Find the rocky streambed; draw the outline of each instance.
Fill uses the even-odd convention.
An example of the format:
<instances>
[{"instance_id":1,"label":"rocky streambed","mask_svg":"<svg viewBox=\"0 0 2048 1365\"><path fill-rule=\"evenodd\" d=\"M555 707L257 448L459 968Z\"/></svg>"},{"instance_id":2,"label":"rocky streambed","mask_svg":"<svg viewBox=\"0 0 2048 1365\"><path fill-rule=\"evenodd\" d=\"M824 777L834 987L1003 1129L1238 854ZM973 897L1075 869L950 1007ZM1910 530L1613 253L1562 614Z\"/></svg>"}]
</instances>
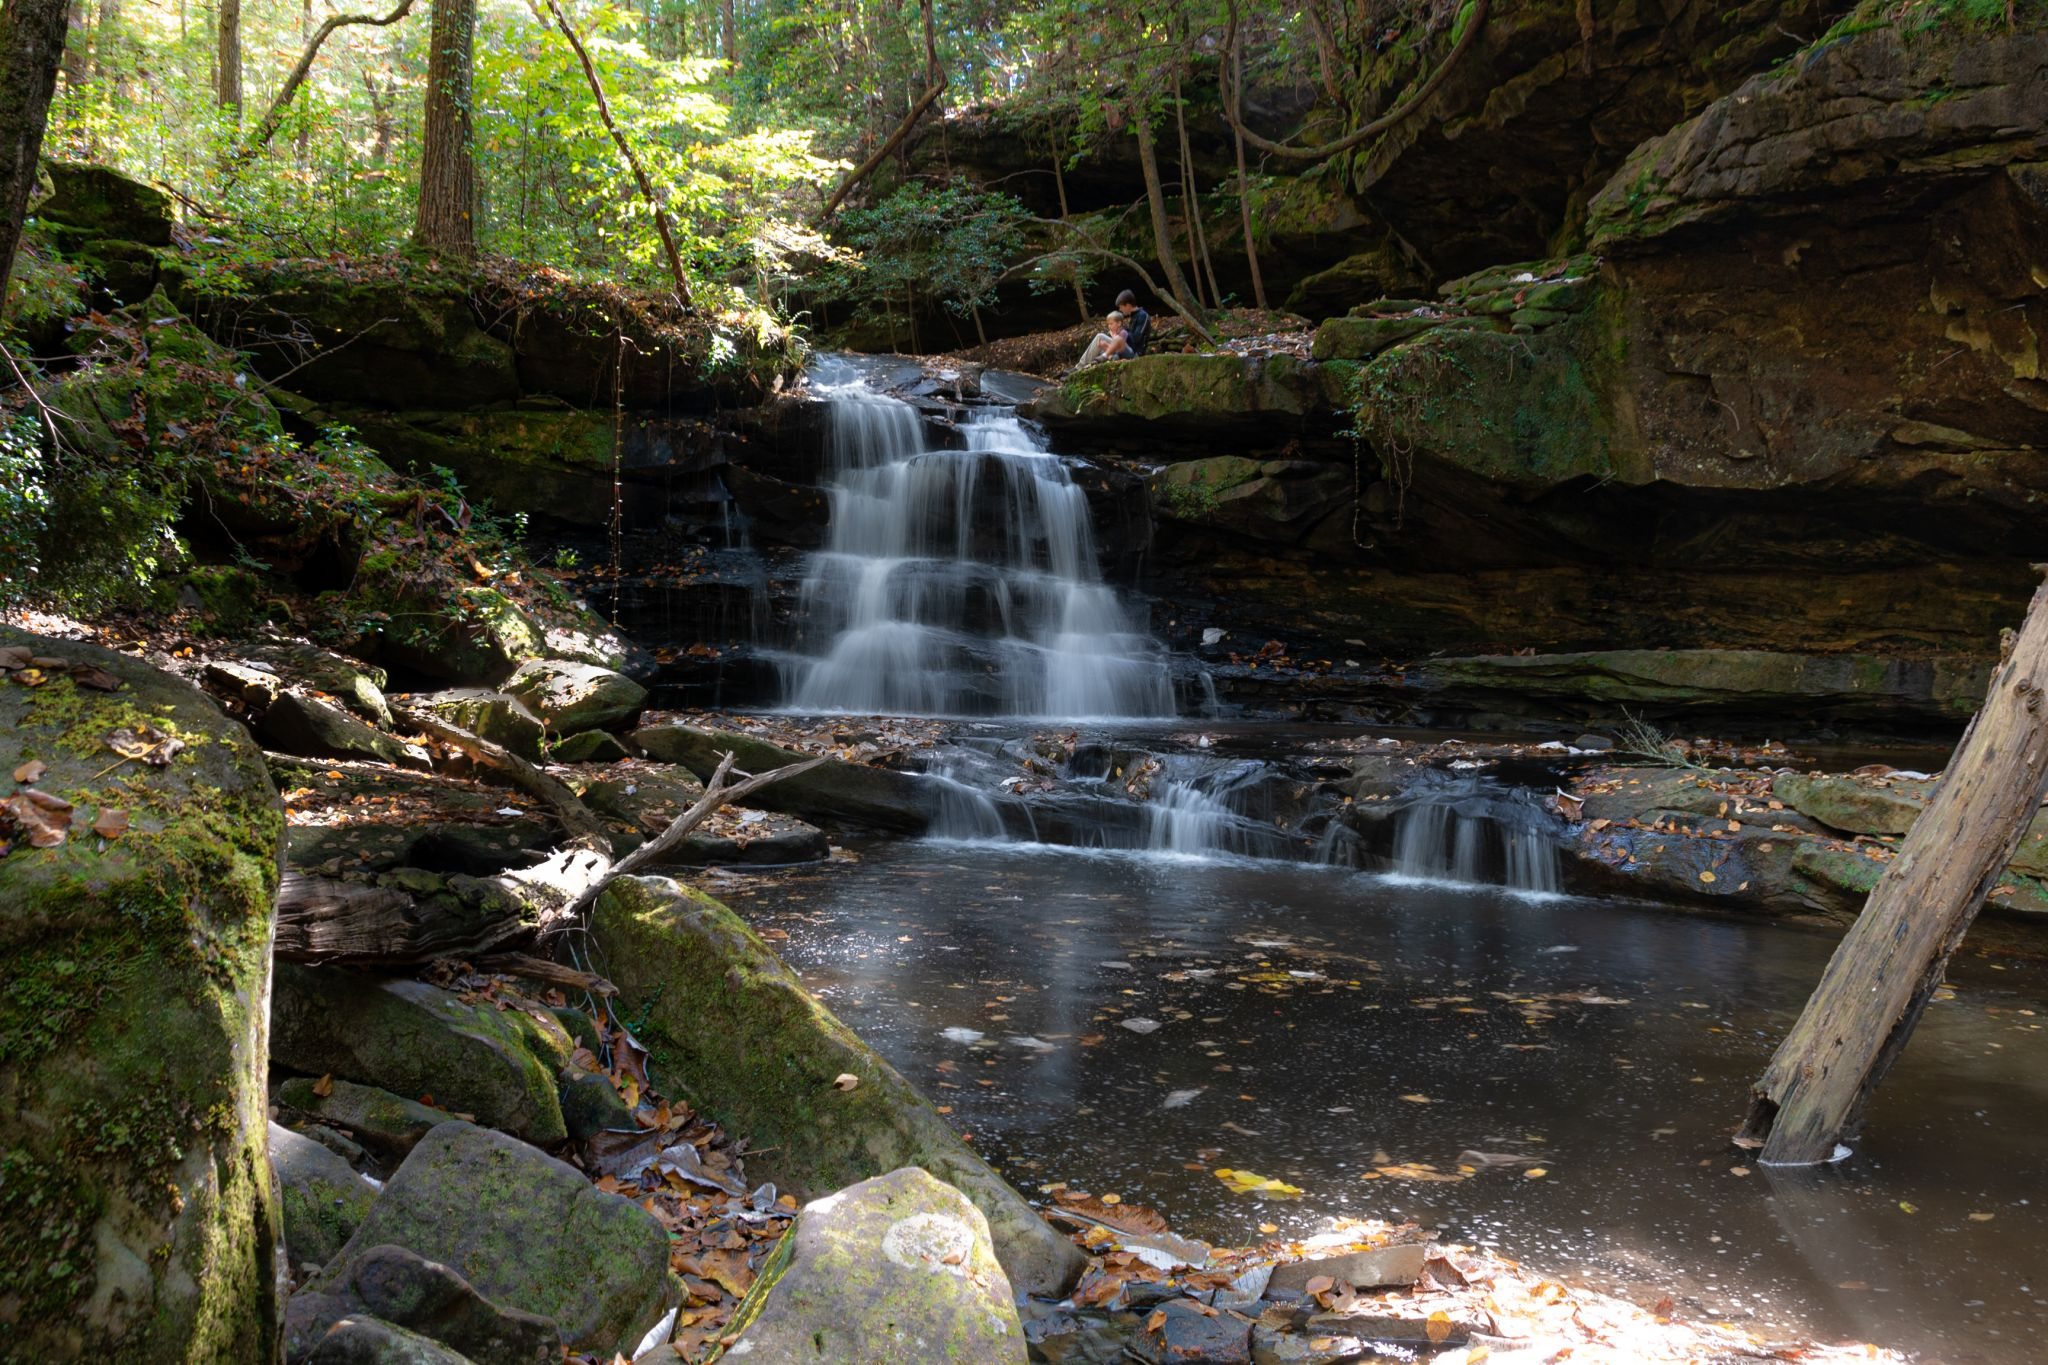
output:
<instances>
[{"instance_id":1,"label":"rocky streambed","mask_svg":"<svg viewBox=\"0 0 2048 1365\"><path fill-rule=\"evenodd\" d=\"M495 689L388 694L375 668L286 638L142 659L87 642L10 632L0 646L12 740L5 875L18 916L7 997L9 1302L8 1351L65 1351L90 1342L140 1358L244 1358L279 1341L289 1360L553 1360L562 1352L696 1359L840 1331L849 1361L892 1338L873 1315L952 1340L972 1359L1104 1359L1123 1348L1174 1359L1349 1359L1390 1351L1616 1349L1640 1359L1761 1351L1799 1321L1707 1331L1584 1288L1548 1289L1431 1212L1408 1227L1368 1201L1337 1226L1283 1212L1230 1238L1193 1203L1157 1198L1216 1242L1181 1240L1134 1196L1076 1184L974 1118L949 1067L933 1082L856 999L784 967L774 945L801 952L805 877L888 869L893 849L1064 848L1075 863L1162 848L1195 871L1208 860L1328 879L1399 862L1388 815L1427 803L1440 780L1513 784L1505 805L1560 848L1627 823L1569 807L1614 780L1587 753L1382 736L1162 734L1151 744L921 722L659 715L628 677L571 661L528 660ZM724 753L755 773L822 756L573 911L579 859L623 857L699 799ZM1644 811L1685 809L1670 782L1760 803L1764 752L1713 778L1652 769ZM709 863L765 877L739 894L747 920L672 875ZM1223 1166L1251 1200L1307 1185L1288 1164ZM1333 970L1274 964L1258 994ZM1153 1052L1141 1018L1119 1009L1117 1038ZM1075 1045L1044 1021L1024 1026L1048 1054ZM1101 1127L1083 1111L1056 1125L1073 1137ZM1029 923L1068 924L1050 898ZM569 806L520 772L559 782ZM604 833L578 835L579 806ZM1092 914L1119 913L1091 887ZM1356 1202L1316 1197L1322 1215Z\"/></svg>"}]
</instances>

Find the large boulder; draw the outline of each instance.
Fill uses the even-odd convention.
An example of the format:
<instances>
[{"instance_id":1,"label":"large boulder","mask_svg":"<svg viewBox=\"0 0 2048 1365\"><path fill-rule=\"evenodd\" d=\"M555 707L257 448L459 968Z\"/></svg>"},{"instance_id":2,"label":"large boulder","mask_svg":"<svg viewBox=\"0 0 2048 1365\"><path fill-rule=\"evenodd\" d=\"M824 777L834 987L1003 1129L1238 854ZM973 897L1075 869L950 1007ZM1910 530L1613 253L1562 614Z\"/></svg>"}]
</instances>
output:
<instances>
[{"instance_id":1,"label":"large boulder","mask_svg":"<svg viewBox=\"0 0 2048 1365\"><path fill-rule=\"evenodd\" d=\"M170 199L161 191L100 165L55 160L45 163L53 192L36 207L36 216L94 237L158 247L170 245L173 222Z\"/></svg>"},{"instance_id":2,"label":"large boulder","mask_svg":"<svg viewBox=\"0 0 2048 1365\"><path fill-rule=\"evenodd\" d=\"M920 832L929 825L935 807L926 781L915 775L833 759L820 767L768 786L749 798L753 803L828 824L851 824L879 829ZM738 771L761 773L803 761L809 756L742 734L677 724L647 725L631 733L633 744L654 759L680 764L707 781L725 754L731 752Z\"/></svg>"},{"instance_id":3,"label":"large boulder","mask_svg":"<svg viewBox=\"0 0 2048 1365\"><path fill-rule=\"evenodd\" d=\"M277 1064L312 1075L330 1075L432 1103L540 1144L556 1144L567 1136L554 1076L574 1048L553 1016L474 1002L417 980L382 980L348 971L279 963L272 1019L272 1050Z\"/></svg>"},{"instance_id":4,"label":"large boulder","mask_svg":"<svg viewBox=\"0 0 2048 1365\"><path fill-rule=\"evenodd\" d=\"M1042 392L1019 412L1044 424L1067 448L1128 450L1220 445L1267 451L1307 437L1329 440L1336 436L1349 372L1280 354L1252 358L1229 353L1198 355L1163 353L1091 367Z\"/></svg>"},{"instance_id":5,"label":"large boulder","mask_svg":"<svg viewBox=\"0 0 2048 1365\"><path fill-rule=\"evenodd\" d=\"M412 704L532 762L541 762L545 728L543 720L512 692L478 688L456 688L408 699Z\"/></svg>"},{"instance_id":6,"label":"large boulder","mask_svg":"<svg viewBox=\"0 0 2048 1365\"><path fill-rule=\"evenodd\" d=\"M559 736L588 730L616 728L634 717L647 702L647 690L623 674L591 664L559 660L536 660L523 663L503 687L537 713L549 731Z\"/></svg>"},{"instance_id":7,"label":"large boulder","mask_svg":"<svg viewBox=\"0 0 2048 1365\"><path fill-rule=\"evenodd\" d=\"M455 1121L433 1129L395 1173L357 1233L328 1269L305 1288L314 1294L346 1294L381 1248L397 1246L446 1267L493 1304L553 1321L564 1346L605 1356L634 1347L668 1307L668 1238L660 1223L635 1204L597 1189L583 1173L509 1136Z\"/></svg>"},{"instance_id":8,"label":"large boulder","mask_svg":"<svg viewBox=\"0 0 2048 1365\"><path fill-rule=\"evenodd\" d=\"M269 1151L281 1205L286 1250L293 1265L323 1265L350 1239L376 1197L376 1189L337 1154L312 1139L274 1122L269 1125Z\"/></svg>"},{"instance_id":9,"label":"large boulder","mask_svg":"<svg viewBox=\"0 0 2048 1365\"><path fill-rule=\"evenodd\" d=\"M943 1361L971 1365L1019 1365L1027 1359L1025 1340L1007 1278L991 1250L985 1218L967 1197L922 1169L905 1167L807 1203L735 1317L744 1327L728 1354L734 1360L776 1362L816 1359L843 1365L891 1365L911 1361Z\"/></svg>"},{"instance_id":10,"label":"large boulder","mask_svg":"<svg viewBox=\"0 0 2048 1365\"><path fill-rule=\"evenodd\" d=\"M998 1256L1013 1285L1029 1293L1060 1294L1079 1271L1080 1255L966 1144L904 1078L807 992L793 972L727 908L706 895L660 877L614 880L592 911L591 932L605 971L632 1007L648 1012L643 1035L668 1090L689 1095L733 1130L747 1133L757 1154L749 1166L800 1197L809 1197L904 1166L920 1166L966 1194L987 1218Z\"/></svg>"},{"instance_id":11,"label":"large boulder","mask_svg":"<svg viewBox=\"0 0 2048 1365\"><path fill-rule=\"evenodd\" d=\"M124 655L0 628L0 784L6 811L0 822L0 1130L0 1355L19 1360L236 1361L269 1359L275 1341L278 1215L267 1158L264 1084L272 904L280 877L283 819L276 793L249 736L197 691Z\"/></svg>"},{"instance_id":12,"label":"large boulder","mask_svg":"<svg viewBox=\"0 0 2048 1365\"><path fill-rule=\"evenodd\" d=\"M319 699L286 692L277 696L264 712L258 728L267 746L302 757L361 758L416 769L430 766L423 752L371 727L337 706Z\"/></svg>"}]
</instances>

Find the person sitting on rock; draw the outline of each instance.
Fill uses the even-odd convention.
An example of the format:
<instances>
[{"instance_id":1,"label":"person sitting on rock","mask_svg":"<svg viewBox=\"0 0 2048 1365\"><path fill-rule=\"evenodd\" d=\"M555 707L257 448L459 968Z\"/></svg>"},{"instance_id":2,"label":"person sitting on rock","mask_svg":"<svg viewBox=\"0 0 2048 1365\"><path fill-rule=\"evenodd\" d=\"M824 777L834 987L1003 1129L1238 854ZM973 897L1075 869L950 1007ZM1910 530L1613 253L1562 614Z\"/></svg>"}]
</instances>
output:
<instances>
[{"instance_id":1,"label":"person sitting on rock","mask_svg":"<svg viewBox=\"0 0 2048 1365\"><path fill-rule=\"evenodd\" d=\"M1145 354L1150 338L1151 317L1148 311L1137 305L1133 291L1126 289L1119 294L1116 303L1117 310L1125 319L1127 327L1127 339L1130 357L1136 357Z\"/></svg>"},{"instance_id":2,"label":"person sitting on rock","mask_svg":"<svg viewBox=\"0 0 2048 1365\"><path fill-rule=\"evenodd\" d=\"M1112 312L1105 318L1105 330L1096 334L1082 355L1078 368L1085 368L1106 360L1128 358L1134 354L1128 340L1128 327L1125 317L1119 312Z\"/></svg>"}]
</instances>

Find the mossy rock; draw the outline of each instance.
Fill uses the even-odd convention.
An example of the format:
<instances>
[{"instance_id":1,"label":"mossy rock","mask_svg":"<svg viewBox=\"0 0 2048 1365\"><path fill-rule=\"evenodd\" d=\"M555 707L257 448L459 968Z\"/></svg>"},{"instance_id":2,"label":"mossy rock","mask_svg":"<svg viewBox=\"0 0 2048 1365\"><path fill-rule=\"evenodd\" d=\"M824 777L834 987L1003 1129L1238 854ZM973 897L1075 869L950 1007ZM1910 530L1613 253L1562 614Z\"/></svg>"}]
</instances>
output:
<instances>
[{"instance_id":1,"label":"mossy rock","mask_svg":"<svg viewBox=\"0 0 2048 1365\"><path fill-rule=\"evenodd\" d=\"M480 688L456 688L410 699L412 704L534 763L541 760L545 729L542 719L519 698L504 692Z\"/></svg>"},{"instance_id":2,"label":"mossy rock","mask_svg":"<svg viewBox=\"0 0 2048 1365\"><path fill-rule=\"evenodd\" d=\"M914 1166L869 1179L806 1204L733 1318L741 1339L729 1352L731 1358L769 1361L828 1360L837 1365L894 1365L908 1361L957 1362L961 1365L1024 1365L1028 1352L1008 1280L991 1249L986 1219L960 1191Z\"/></svg>"},{"instance_id":3,"label":"mossy rock","mask_svg":"<svg viewBox=\"0 0 2048 1365\"><path fill-rule=\"evenodd\" d=\"M278 1065L313 1075L330 1075L421 1099L543 1145L561 1142L566 1134L554 1076L573 1048L555 1020L473 1002L415 980L382 980L348 971L279 963L272 1012L272 1048Z\"/></svg>"},{"instance_id":4,"label":"mossy rock","mask_svg":"<svg viewBox=\"0 0 2048 1365\"><path fill-rule=\"evenodd\" d=\"M749 1168L804 1199L905 1166L919 1166L964 1192L987 1217L997 1256L1014 1286L1027 1293L1056 1296L1073 1282L1081 1255L975 1154L903 1077L811 996L796 977L732 912L711 897L663 878L627 877L614 881L592 910L591 931L602 965L631 1011L644 1011L643 1040L650 1046L661 1083L748 1137L757 1154ZM847 1090L836 1082L848 1074L858 1082Z\"/></svg>"},{"instance_id":5,"label":"mossy rock","mask_svg":"<svg viewBox=\"0 0 2048 1365\"><path fill-rule=\"evenodd\" d=\"M436 1125L455 1120L455 1115L379 1088L329 1078L325 1084L308 1076L287 1079L276 1090L279 1105L346 1130L368 1148L386 1158L403 1158Z\"/></svg>"},{"instance_id":6,"label":"mossy rock","mask_svg":"<svg viewBox=\"0 0 2048 1365\"><path fill-rule=\"evenodd\" d=\"M286 1250L293 1266L325 1265L352 1236L376 1198L377 1191L340 1157L319 1143L277 1123L269 1124L269 1150L281 1206Z\"/></svg>"},{"instance_id":7,"label":"mossy rock","mask_svg":"<svg viewBox=\"0 0 2048 1365\"><path fill-rule=\"evenodd\" d=\"M173 222L170 201L164 193L103 166L55 160L44 163L53 192L36 207L36 216L94 236L153 247L169 246Z\"/></svg>"},{"instance_id":8,"label":"mossy rock","mask_svg":"<svg viewBox=\"0 0 2048 1365\"><path fill-rule=\"evenodd\" d=\"M630 1351L668 1307L668 1238L654 1217L624 1198L599 1191L583 1173L511 1137L460 1121L430 1131L399 1168L349 1244L304 1292L339 1295L350 1285L358 1261L379 1247L396 1246L448 1267L496 1305L553 1320L566 1347L609 1359L613 1351Z\"/></svg>"},{"instance_id":9,"label":"mossy rock","mask_svg":"<svg viewBox=\"0 0 2048 1365\"><path fill-rule=\"evenodd\" d=\"M259 729L267 745L288 754L311 758L364 759L405 767L425 768L430 765L425 753L378 730L335 705L315 697L284 692L264 712Z\"/></svg>"},{"instance_id":10,"label":"mossy rock","mask_svg":"<svg viewBox=\"0 0 2048 1365\"><path fill-rule=\"evenodd\" d=\"M618 728L636 716L647 702L648 691L635 681L613 670L580 662L560 660L535 660L522 664L505 686L506 691L526 703L544 722L550 734L565 735L592 730Z\"/></svg>"},{"instance_id":11,"label":"mossy rock","mask_svg":"<svg viewBox=\"0 0 2048 1365\"><path fill-rule=\"evenodd\" d=\"M232 633L244 630L262 618L261 602L266 590L260 577L247 569L230 565L200 565L189 570L184 577L179 595L195 607L215 631Z\"/></svg>"},{"instance_id":12,"label":"mossy rock","mask_svg":"<svg viewBox=\"0 0 2048 1365\"><path fill-rule=\"evenodd\" d=\"M1844 775L1784 773L1773 779L1772 793L1790 807L1834 829L1853 834L1898 835L1906 833L1924 809L1934 784L1927 780L1866 780Z\"/></svg>"},{"instance_id":13,"label":"mossy rock","mask_svg":"<svg viewBox=\"0 0 2048 1365\"><path fill-rule=\"evenodd\" d=\"M199 692L124 655L0 627L0 643L106 670L124 684L116 693L87 690L59 672L41 685L0 684L0 777L31 759L48 765L35 790L71 803L69 839L47 849L16 840L0 872L0 1256L0 1359L231 1362L270 1359L278 1314L272 1266L280 1229L267 1161L264 1079L272 908L281 870L283 812L255 744ZM107 737L146 726L181 745L162 765L119 759ZM102 840L90 827L115 809L128 814L127 832Z\"/></svg>"},{"instance_id":14,"label":"mossy rock","mask_svg":"<svg viewBox=\"0 0 2048 1365\"><path fill-rule=\"evenodd\" d=\"M1441 315L1426 314L1418 316L1329 318L1319 326L1314 335L1312 354L1316 361L1369 359L1394 346L1443 324L1447 320Z\"/></svg>"}]
</instances>

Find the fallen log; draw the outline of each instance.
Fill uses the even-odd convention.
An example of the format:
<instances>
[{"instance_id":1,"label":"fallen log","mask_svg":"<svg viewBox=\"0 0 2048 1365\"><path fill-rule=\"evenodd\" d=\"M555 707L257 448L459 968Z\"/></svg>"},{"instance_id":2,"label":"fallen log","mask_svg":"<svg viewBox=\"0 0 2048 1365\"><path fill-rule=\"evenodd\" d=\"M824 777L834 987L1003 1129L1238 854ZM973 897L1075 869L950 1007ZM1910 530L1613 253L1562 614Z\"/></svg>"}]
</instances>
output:
<instances>
[{"instance_id":1,"label":"fallen log","mask_svg":"<svg viewBox=\"0 0 2048 1365\"><path fill-rule=\"evenodd\" d=\"M1778 1166L1830 1161L1840 1140L1854 1132L1875 1089L1901 1054L1966 932L2009 861L2048 790L2048 583L2040 588L1928 805L1907 833L1856 922L1838 946L1808 1004L1758 1081L1740 1141L1762 1144L1762 1161Z\"/></svg>"},{"instance_id":2,"label":"fallen log","mask_svg":"<svg viewBox=\"0 0 2048 1365\"><path fill-rule=\"evenodd\" d=\"M462 752L482 767L503 777L507 783L547 804L562 823L570 844L609 853L612 837L603 823L565 783L503 747L419 707L393 706L394 719Z\"/></svg>"}]
</instances>

